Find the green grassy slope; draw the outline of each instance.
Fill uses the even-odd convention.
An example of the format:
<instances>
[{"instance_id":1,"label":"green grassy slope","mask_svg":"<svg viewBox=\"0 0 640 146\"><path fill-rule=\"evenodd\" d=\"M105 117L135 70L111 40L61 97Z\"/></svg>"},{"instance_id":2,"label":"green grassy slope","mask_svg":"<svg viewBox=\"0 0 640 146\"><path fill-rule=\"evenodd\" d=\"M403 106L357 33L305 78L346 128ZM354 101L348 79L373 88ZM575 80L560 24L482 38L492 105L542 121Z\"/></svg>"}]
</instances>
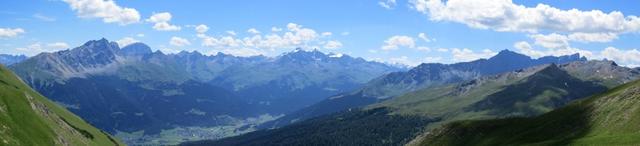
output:
<instances>
[{"instance_id":1,"label":"green grassy slope","mask_svg":"<svg viewBox=\"0 0 640 146\"><path fill-rule=\"evenodd\" d=\"M432 129L446 123L462 120L477 119L491 119L495 118L531 116L539 115L562 106L575 99L583 98L595 93L606 91L607 87L588 81L583 81L574 77L555 65L550 65L546 66L541 66L494 76L482 78L464 83L427 89L414 92L371 106L368 108L387 107L393 110L395 114L408 115L419 115L442 119L442 121L430 124L427 129Z\"/></svg>"},{"instance_id":2,"label":"green grassy slope","mask_svg":"<svg viewBox=\"0 0 640 146\"><path fill-rule=\"evenodd\" d=\"M90 125L70 112L54 103L33 90L22 82L19 78L4 66L0 65L0 145L10 145L14 146L23 145L123 145L122 143L105 133Z\"/></svg>"},{"instance_id":3,"label":"green grassy slope","mask_svg":"<svg viewBox=\"0 0 640 146\"><path fill-rule=\"evenodd\" d=\"M464 121L448 124L433 131L422 139L421 145L636 145L640 144L640 108L640 80L622 85L606 92L571 104L565 107L534 118L514 118L493 120L473 121Z\"/></svg>"}]
</instances>

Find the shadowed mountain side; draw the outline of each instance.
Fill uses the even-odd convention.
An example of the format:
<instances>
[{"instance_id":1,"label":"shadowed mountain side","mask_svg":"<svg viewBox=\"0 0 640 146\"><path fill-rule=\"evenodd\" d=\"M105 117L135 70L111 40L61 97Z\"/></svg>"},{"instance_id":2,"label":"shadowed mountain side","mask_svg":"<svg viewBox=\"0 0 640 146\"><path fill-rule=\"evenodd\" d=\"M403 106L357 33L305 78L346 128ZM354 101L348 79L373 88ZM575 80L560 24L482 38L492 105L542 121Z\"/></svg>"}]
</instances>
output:
<instances>
[{"instance_id":1,"label":"shadowed mountain side","mask_svg":"<svg viewBox=\"0 0 640 146\"><path fill-rule=\"evenodd\" d=\"M71 110L100 128L113 133L117 130L127 132L134 132L142 129L148 134L158 133L162 129L172 128L176 125L193 125L212 126L229 123L229 119L217 116L222 115L234 117L257 116L259 111L242 99L221 88L193 81L188 81L181 84L150 82L132 82L112 76L97 76L85 78L74 78L67 80L65 84L55 83L51 86L42 87L37 89L47 96L56 101L75 101L70 104L60 103Z\"/></svg>"},{"instance_id":2,"label":"shadowed mountain side","mask_svg":"<svg viewBox=\"0 0 640 146\"><path fill-rule=\"evenodd\" d=\"M382 108L378 109L364 110L357 109L343 112L337 114L324 116L293 124L282 128L271 130L258 131L235 137L226 138L216 141L208 141L190 142L182 144L191 146L204 145L225 145L248 146L281 145L400 145L406 142L423 130L423 125L438 120L415 116L411 116L389 115L389 110ZM384 130L378 127L386 127Z\"/></svg>"},{"instance_id":3,"label":"shadowed mountain side","mask_svg":"<svg viewBox=\"0 0 640 146\"><path fill-rule=\"evenodd\" d=\"M640 107L640 81L635 81L615 88L605 93L593 96L587 99L573 103L565 107L534 118L513 118L494 120L472 121L464 121L448 124L431 132L419 140L421 145L588 145L635 145L640 142L640 136L637 132L640 128L637 124L640 118L640 110L636 107Z\"/></svg>"}]
</instances>

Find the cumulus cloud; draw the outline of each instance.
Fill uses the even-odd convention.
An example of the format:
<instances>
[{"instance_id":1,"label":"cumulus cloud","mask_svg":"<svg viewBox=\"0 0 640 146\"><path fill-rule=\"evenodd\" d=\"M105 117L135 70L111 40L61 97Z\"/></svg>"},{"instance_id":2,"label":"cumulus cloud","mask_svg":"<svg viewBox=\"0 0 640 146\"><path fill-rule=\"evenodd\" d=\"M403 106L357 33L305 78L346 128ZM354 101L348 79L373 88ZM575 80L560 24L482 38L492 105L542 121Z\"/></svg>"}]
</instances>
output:
<instances>
[{"instance_id":1,"label":"cumulus cloud","mask_svg":"<svg viewBox=\"0 0 640 146\"><path fill-rule=\"evenodd\" d=\"M181 27L179 26L173 25L168 22L172 19L172 15L170 13L166 12L162 12L160 13L156 13L151 16L147 19L145 20L148 22L154 23L153 29L160 31L177 31L181 29Z\"/></svg>"},{"instance_id":2,"label":"cumulus cloud","mask_svg":"<svg viewBox=\"0 0 640 146\"><path fill-rule=\"evenodd\" d=\"M323 36L331 36L332 34L332 32L324 32L320 34Z\"/></svg>"},{"instance_id":3,"label":"cumulus cloud","mask_svg":"<svg viewBox=\"0 0 640 146\"><path fill-rule=\"evenodd\" d=\"M273 32L278 32L282 31L282 28L274 27L272 27L271 30Z\"/></svg>"},{"instance_id":4,"label":"cumulus cloud","mask_svg":"<svg viewBox=\"0 0 640 146\"><path fill-rule=\"evenodd\" d=\"M179 37L175 37L175 36L170 38L170 45L180 47L188 45L191 45L191 42L184 38Z\"/></svg>"},{"instance_id":5,"label":"cumulus cloud","mask_svg":"<svg viewBox=\"0 0 640 146\"><path fill-rule=\"evenodd\" d=\"M10 38L15 37L21 34L25 33L25 31L21 28L0 28L0 38Z\"/></svg>"},{"instance_id":6,"label":"cumulus cloud","mask_svg":"<svg viewBox=\"0 0 640 146\"><path fill-rule=\"evenodd\" d=\"M640 66L640 53L637 49L623 50L618 49L613 47L608 47L603 50L602 50L600 54L602 58L603 58L616 61L616 63L626 66L631 67L636 67Z\"/></svg>"},{"instance_id":7,"label":"cumulus cloud","mask_svg":"<svg viewBox=\"0 0 640 146\"><path fill-rule=\"evenodd\" d=\"M69 48L69 45L67 43L61 42L54 42L56 43L51 43L47 44L47 47L54 49L64 49Z\"/></svg>"},{"instance_id":8,"label":"cumulus cloud","mask_svg":"<svg viewBox=\"0 0 640 146\"><path fill-rule=\"evenodd\" d=\"M130 37L125 37L121 39L116 41L116 42L120 47L124 47L128 45L133 43L140 42L140 41Z\"/></svg>"},{"instance_id":9,"label":"cumulus cloud","mask_svg":"<svg viewBox=\"0 0 640 146\"><path fill-rule=\"evenodd\" d=\"M226 31L227 34L235 36L238 34L234 31Z\"/></svg>"},{"instance_id":10,"label":"cumulus cloud","mask_svg":"<svg viewBox=\"0 0 640 146\"><path fill-rule=\"evenodd\" d=\"M241 53L246 54L274 52L278 49L288 49L300 47L305 48L317 48L321 47L327 49L336 49L341 47L342 45L338 40L322 40L326 37L320 37L321 34L319 34L314 30L295 23L290 23L286 25L286 29L283 29L275 27L272 28L272 33L265 34L259 33L249 33L249 36L243 36L232 31L227 32L227 34L219 36L212 36L205 34L198 34L197 37L201 39L201 44L202 46L226 53ZM238 50L244 50L242 51L236 51Z\"/></svg>"},{"instance_id":11,"label":"cumulus cloud","mask_svg":"<svg viewBox=\"0 0 640 146\"><path fill-rule=\"evenodd\" d=\"M338 41L333 40L331 41L327 41L329 42L325 43L324 48L329 49L337 49L342 47L342 43Z\"/></svg>"},{"instance_id":12,"label":"cumulus cloud","mask_svg":"<svg viewBox=\"0 0 640 146\"><path fill-rule=\"evenodd\" d=\"M464 62L471 61L483 58L488 58L493 56L497 54L497 53L492 51L488 49L485 49L480 52L475 52L472 50L465 48L464 49L452 48L451 51L453 58L454 61L460 62Z\"/></svg>"},{"instance_id":13,"label":"cumulus cloud","mask_svg":"<svg viewBox=\"0 0 640 146\"><path fill-rule=\"evenodd\" d=\"M399 57L392 57L390 58L385 61L383 59L379 58L378 58L372 60L380 62L385 62L391 64L402 65L410 67L414 67L419 65L423 63L431 63L440 62L442 61L442 57L426 57L422 58L412 59L409 57L405 56L401 56Z\"/></svg>"},{"instance_id":14,"label":"cumulus cloud","mask_svg":"<svg viewBox=\"0 0 640 146\"><path fill-rule=\"evenodd\" d=\"M535 48L527 42L523 41L518 42L514 43L514 48L518 49L519 52L532 57L536 58L546 56L555 56L570 55L578 53L582 56L589 57L587 58L592 58L596 56L597 55L592 52L587 50L583 50L581 49L568 46L557 48L549 48L537 49Z\"/></svg>"},{"instance_id":15,"label":"cumulus cloud","mask_svg":"<svg viewBox=\"0 0 640 146\"><path fill-rule=\"evenodd\" d=\"M619 65L631 67L636 67L640 66L640 52L636 49L621 50L614 47L608 47L600 51L594 52L571 47L559 49L536 49L526 42L521 41L515 43L514 46L520 53L536 58L547 56L554 56L571 55L577 53L589 59L605 59L612 60L619 64Z\"/></svg>"},{"instance_id":16,"label":"cumulus cloud","mask_svg":"<svg viewBox=\"0 0 640 146\"><path fill-rule=\"evenodd\" d=\"M414 48L415 46L415 40L411 37L407 36L395 35L397 36L393 36L384 41L385 44L380 48L383 50L387 50L385 51L392 50L396 50L402 47Z\"/></svg>"},{"instance_id":17,"label":"cumulus cloud","mask_svg":"<svg viewBox=\"0 0 640 146\"><path fill-rule=\"evenodd\" d=\"M555 33L551 33L553 34L545 35L539 34L529 35L530 38L534 39L535 44L546 48L556 49L560 48L564 48L569 47L568 37L566 36Z\"/></svg>"},{"instance_id":18,"label":"cumulus cloud","mask_svg":"<svg viewBox=\"0 0 640 146\"><path fill-rule=\"evenodd\" d=\"M618 38L616 34L612 33L583 33L579 32L577 33L573 33L569 35L568 34L568 39L573 41L584 42L598 42L602 43L609 42Z\"/></svg>"},{"instance_id":19,"label":"cumulus cloud","mask_svg":"<svg viewBox=\"0 0 640 146\"><path fill-rule=\"evenodd\" d=\"M382 0L384 1L379 1L378 4L382 7L386 9L392 9L397 5L396 0Z\"/></svg>"},{"instance_id":20,"label":"cumulus cloud","mask_svg":"<svg viewBox=\"0 0 640 146\"><path fill-rule=\"evenodd\" d=\"M450 50L446 48L437 48L439 49L435 49L439 52L447 52Z\"/></svg>"},{"instance_id":21,"label":"cumulus cloud","mask_svg":"<svg viewBox=\"0 0 640 146\"><path fill-rule=\"evenodd\" d=\"M422 46L418 47L415 48L420 51L430 52L432 50L428 47Z\"/></svg>"},{"instance_id":22,"label":"cumulus cloud","mask_svg":"<svg viewBox=\"0 0 640 146\"><path fill-rule=\"evenodd\" d=\"M195 31L199 34L201 34L206 33L209 29L209 27L207 25L201 24L199 26L198 24L195 28Z\"/></svg>"},{"instance_id":23,"label":"cumulus cloud","mask_svg":"<svg viewBox=\"0 0 640 146\"><path fill-rule=\"evenodd\" d=\"M50 43L46 44L38 42L36 43L34 43L25 47L14 48L16 49L14 50L21 54L24 54L29 56L33 56L43 52L53 52L58 51L69 48L69 46L67 43L61 42Z\"/></svg>"},{"instance_id":24,"label":"cumulus cloud","mask_svg":"<svg viewBox=\"0 0 640 146\"><path fill-rule=\"evenodd\" d=\"M257 34L261 33L261 32L254 28L251 28L247 30L247 32L253 34Z\"/></svg>"},{"instance_id":25,"label":"cumulus cloud","mask_svg":"<svg viewBox=\"0 0 640 146\"><path fill-rule=\"evenodd\" d=\"M418 65L422 63L421 62L412 60L409 57L405 56L401 56L399 57L395 57L389 58L387 62L393 64L405 65L408 66L413 67Z\"/></svg>"},{"instance_id":26,"label":"cumulus cloud","mask_svg":"<svg viewBox=\"0 0 640 146\"><path fill-rule=\"evenodd\" d=\"M424 33L419 33L418 36L419 38L426 42L431 42L431 39Z\"/></svg>"},{"instance_id":27,"label":"cumulus cloud","mask_svg":"<svg viewBox=\"0 0 640 146\"><path fill-rule=\"evenodd\" d=\"M617 39L617 35L610 33L573 33L568 35L564 35L556 33L546 34L548 35L540 34L533 34L528 36L534 40L535 44L547 48L565 48L569 46L570 42L581 42L585 43L592 42L598 42L602 43L609 42L615 39Z\"/></svg>"},{"instance_id":28,"label":"cumulus cloud","mask_svg":"<svg viewBox=\"0 0 640 146\"><path fill-rule=\"evenodd\" d=\"M514 4L511 0L490 0L486 1L468 0L449 0L445 2L438 0L411 0L412 7L419 12L429 15L430 19L436 21L449 21L461 23L473 28L490 29L498 31L519 32L529 32L534 33L542 31L562 32L571 33L577 32L590 33L615 33L638 32L640 29L640 18L636 16L625 16L622 12L616 11L606 13L599 10L584 11L576 9L564 10L558 9L545 4L539 4L534 7L527 7L523 5Z\"/></svg>"},{"instance_id":29,"label":"cumulus cloud","mask_svg":"<svg viewBox=\"0 0 640 146\"><path fill-rule=\"evenodd\" d=\"M123 7L119 6L112 0L62 0L69 4L72 10L76 11L77 15L82 18L100 18L106 23L117 23L121 25L125 25L140 22L140 15L136 9Z\"/></svg>"},{"instance_id":30,"label":"cumulus cloud","mask_svg":"<svg viewBox=\"0 0 640 146\"><path fill-rule=\"evenodd\" d=\"M424 63L433 63L442 61L442 57L426 57L422 60L424 60Z\"/></svg>"}]
</instances>

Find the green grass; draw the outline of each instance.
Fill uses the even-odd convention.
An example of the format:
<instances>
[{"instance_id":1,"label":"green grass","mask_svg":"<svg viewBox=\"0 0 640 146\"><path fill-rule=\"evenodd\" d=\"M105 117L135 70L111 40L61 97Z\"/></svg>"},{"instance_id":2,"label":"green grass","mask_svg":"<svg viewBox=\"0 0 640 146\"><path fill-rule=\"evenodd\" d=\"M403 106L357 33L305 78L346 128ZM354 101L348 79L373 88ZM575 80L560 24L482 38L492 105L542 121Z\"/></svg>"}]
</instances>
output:
<instances>
[{"instance_id":1,"label":"green grass","mask_svg":"<svg viewBox=\"0 0 640 146\"><path fill-rule=\"evenodd\" d=\"M534 118L516 118L492 120L472 121L462 121L449 124L435 130L430 134L423 138L422 145L636 145L640 144L640 99L640 81L635 81L630 83L617 87L605 93L593 96L587 99L573 103L565 107Z\"/></svg>"},{"instance_id":2,"label":"green grass","mask_svg":"<svg viewBox=\"0 0 640 146\"><path fill-rule=\"evenodd\" d=\"M66 144L71 145L123 145L122 143L96 128L87 123L77 116L37 93L21 81L11 71L0 65L0 145L62 145Z\"/></svg>"}]
</instances>

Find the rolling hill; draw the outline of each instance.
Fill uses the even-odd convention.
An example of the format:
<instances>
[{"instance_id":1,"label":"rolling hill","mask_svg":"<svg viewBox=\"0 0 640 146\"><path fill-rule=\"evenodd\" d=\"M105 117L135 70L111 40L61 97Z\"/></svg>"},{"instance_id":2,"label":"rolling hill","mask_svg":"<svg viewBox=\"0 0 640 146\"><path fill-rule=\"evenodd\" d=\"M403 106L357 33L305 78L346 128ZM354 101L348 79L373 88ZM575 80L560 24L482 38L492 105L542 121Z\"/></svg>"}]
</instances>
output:
<instances>
[{"instance_id":1,"label":"rolling hill","mask_svg":"<svg viewBox=\"0 0 640 146\"><path fill-rule=\"evenodd\" d=\"M640 81L635 81L612 89L608 91L574 103L540 116L529 118L513 118L477 121L463 121L447 124L441 128L436 129L422 138L415 144L426 145L637 145L640 141L640 126L637 124L640 118L640 112L637 107L640 107Z\"/></svg>"},{"instance_id":2,"label":"rolling hill","mask_svg":"<svg viewBox=\"0 0 640 146\"><path fill-rule=\"evenodd\" d=\"M105 146L110 145L123 145L120 141L114 138L107 133L96 128L87 123L79 117L70 112L41 95L22 82L16 75L2 65L0 65L0 145L10 145L14 146L25 145L101 145Z\"/></svg>"}]
</instances>

